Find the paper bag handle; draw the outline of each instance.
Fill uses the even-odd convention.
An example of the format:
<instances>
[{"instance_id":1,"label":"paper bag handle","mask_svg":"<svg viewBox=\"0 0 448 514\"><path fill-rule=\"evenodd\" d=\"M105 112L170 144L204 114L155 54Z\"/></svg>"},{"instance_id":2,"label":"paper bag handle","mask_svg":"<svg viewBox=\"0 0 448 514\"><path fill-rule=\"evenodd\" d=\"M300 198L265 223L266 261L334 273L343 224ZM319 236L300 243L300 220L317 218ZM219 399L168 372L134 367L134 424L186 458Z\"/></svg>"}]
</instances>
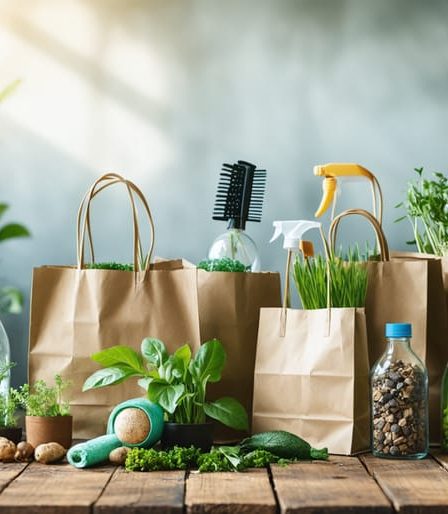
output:
<instances>
[{"instance_id":1,"label":"paper bag handle","mask_svg":"<svg viewBox=\"0 0 448 514\"><path fill-rule=\"evenodd\" d=\"M154 246L154 224L151 211L145 197L139 188L132 182L115 173L106 173L96 180L85 195L79 207L77 219L77 261L78 269L84 268L84 254L85 236L87 231L88 236L92 261L94 262L94 255L93 242L90 221L90 210L91 202L96 195L106 188L118 183L122 183L126 186L128 193L132 211L134 244L133 252L134 262L134 271L147 271L149 268ZM150 248L142 264L139 258L141 251L140 232L138 218L138 212L135 203L134 194L138 197L142 203L145 211L147 215L150 227Z\"/></svg>"},{"instance_id":2,"label":"paper bag handle","mask_svg":"<svg viewBox=\"0 0 448 514\"><path fill-rule=\"evenodd\" d=\"M336 216L332 222L329 231L328 239L330 242L330 249L333 254L335 249L337 233L340 221L344 218L357 215L363 217L369 221L376 234L379 247L381 261L389 261L390 257L388 244L383 230L378 220L368 211L361 209L349 209Z\"/></svg>"}]
</instances>

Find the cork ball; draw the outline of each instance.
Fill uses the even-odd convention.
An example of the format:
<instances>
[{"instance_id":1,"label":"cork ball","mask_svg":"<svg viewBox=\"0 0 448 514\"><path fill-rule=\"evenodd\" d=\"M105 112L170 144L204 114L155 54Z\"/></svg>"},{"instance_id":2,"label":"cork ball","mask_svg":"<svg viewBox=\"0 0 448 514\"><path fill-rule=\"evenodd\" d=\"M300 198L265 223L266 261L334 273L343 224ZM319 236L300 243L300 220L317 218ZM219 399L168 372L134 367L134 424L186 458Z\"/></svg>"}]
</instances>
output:
<instances>
[{"instance_id":1,"label":"cork ball","mask_svg":"<svg viewBox=\"0 0 448 514\"><path fill-rule=\"evenodd\" d=\"M142 409L132 407L124 409L115 417L114 428L115 434L124 444L138 444L144 441L150 432L151 424L150 426L150 421L146 413Z\"/></svg>"}]
</instances>

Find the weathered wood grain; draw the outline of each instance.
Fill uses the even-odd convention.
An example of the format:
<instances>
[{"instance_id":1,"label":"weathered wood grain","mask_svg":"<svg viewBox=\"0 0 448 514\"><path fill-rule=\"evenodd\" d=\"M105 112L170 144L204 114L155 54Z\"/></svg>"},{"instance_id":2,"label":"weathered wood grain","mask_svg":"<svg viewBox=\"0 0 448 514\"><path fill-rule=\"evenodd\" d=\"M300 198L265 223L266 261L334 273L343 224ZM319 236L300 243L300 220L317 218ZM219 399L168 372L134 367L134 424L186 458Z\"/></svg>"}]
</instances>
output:
<instances>
[{"instance_id":1,"label":"weathered wood grain","mask_svg":"<svg viewBox=\"0 0 448 514\"><path fill-rule=\"evenodd\" d=\"M370 455L361 457L368 470L391 501L395 509L402 514L446 514L448 510L448 473L436 462L431 458L418 461L391 460L376 458Z\"/></svg>"},{"instance_id":2,"label":"weathered wood grain","mask_svg":"<svg viewBox=\"0 0 448 514\"><path fill-rule=\"evenodd\" d=\"M436 449L438 450L433 450L432 449L431 454L436 461L446 470L448 471L448 454L446 454L442 453L440 449Z\"/></svg>"},{"instance_id":3,"label":"weathered wood grain","mask_svg":"<svg viewBox=\"0 0 448 514\"><path fill-rule=\"evenodd\" d=\"M359 513L376 513L380 514L393 512L391 505L381 490L356 457L338 457L332 456L329 461L314 461L302 462L285 467L277 466L272 466L272 476L282 514L300 514L323 513L341 514L354 512Z\"/></svg>"},{"instance_id":4,"label":"weathered wood grain","mask_svg":"<svg viewBox=\"0 0 448 514\"><path fill-rule=\"evenodd\" d=\"M29 464L23 463L0 463L0 492L4 490L6 486L16 478Z\"/></svg>"},{"instance_id":5,"label":"weathered wood grain","mask_svg":"<svg viewBox=\"0 0 448 514\"><path fill-rule=\"evenodd\" d=\"M89 470L79 470L67 464L53 465L44 465L32 462L0 495L0 514L84 514L90 513L92 504L97 500L107 483L115 468L106 467Z\"/></svg>"},{"instance_id":6,"label":"weathered wood grain","mask_svg":"<svg viewBox=\"0 0 448 514\"><path fill-rule=\"evenodd\" d=\"M182 513L184 504L185 472L181 471L161 472L137 472L129 473L119 468L115 473L105 489L101 497L94 506L94 514L116 514L120 513L133 514L147 513L152 514L175 514Z\"/></svg>"},{"instance_id":7,"label":"weathered wood grain","mask_svg":"<svg viewBox=\"0 0 448 514\"><path fill-rule=\"evenodd\" d=\"M268 474L266 470L252 470L241 473L205 473L201 474L191 473L187 479L186 488L186 497L185 501L188 514L216 513L223 514L243 514L247 513L272 514L276 513L276 503L274 494L270 483Z\"/></svg>"}]
</instances>

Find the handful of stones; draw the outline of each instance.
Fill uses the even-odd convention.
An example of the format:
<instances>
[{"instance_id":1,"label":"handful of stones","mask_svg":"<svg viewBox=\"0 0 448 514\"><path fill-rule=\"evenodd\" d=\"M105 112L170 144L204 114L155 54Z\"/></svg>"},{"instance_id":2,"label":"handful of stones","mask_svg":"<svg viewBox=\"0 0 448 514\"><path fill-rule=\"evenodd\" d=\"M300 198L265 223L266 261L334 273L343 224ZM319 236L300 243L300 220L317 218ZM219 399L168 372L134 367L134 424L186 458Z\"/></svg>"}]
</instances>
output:
<instances>
[{"instance_id":1,"label":"handful of stones","mask_svg":"<svg viewBox=\"0 0 448 514\"><path fill-rule=\"evenodd\" d=\"M391 364L384 374L374 376L372 382L373 436L373 451L384 455L397 457L415 455L426 451L426 415L427 401L424 384L425 376L417 366L410 364L405 364L401 359Z\"/></svg>"}]
</instances>

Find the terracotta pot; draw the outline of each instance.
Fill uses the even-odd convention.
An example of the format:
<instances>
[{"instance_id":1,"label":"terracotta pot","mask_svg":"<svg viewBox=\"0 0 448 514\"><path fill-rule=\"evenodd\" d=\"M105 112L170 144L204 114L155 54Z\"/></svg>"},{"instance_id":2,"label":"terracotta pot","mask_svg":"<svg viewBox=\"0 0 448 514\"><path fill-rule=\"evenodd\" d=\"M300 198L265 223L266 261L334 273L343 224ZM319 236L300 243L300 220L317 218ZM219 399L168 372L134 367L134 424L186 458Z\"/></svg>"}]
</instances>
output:
<instances>
[{"instance_id":1,"label":"terracotta pot","mask_svg":"<svg viewBox=\"0 0 448 514\"><path fill-rule=\"evenodd\" d=\"M0 437L4 437L13 442L17 445L22 439L22 428L20 427L3 427L1 428L0 429Z\"/></svg>"},{"instance_id":2,"label":"terracotta pot","mask_svg":"<svg viewBox=\"0 0 448 514\"><path fill-rule=\"evenodd\" d=\"M208 452L213 444L213 423L194 424L165 423L161 440L161 444L163 449L171 448L175 446L186 447L194 446Z\"/></svg>"},{"instance_id":3,"label":"terracotta pot","mask_svg":"<svg viewBox=\"0 0 448 514\"><path fill-rule=\"evenodd\" d=\"M72 428L73 420L72 416L58 416L52 417L26 416L25 420L26 434L26 440L35 448L41 444L51 442L57 442L67 449L71 447L72 441Z\"/></svg>"}]
</instances>

